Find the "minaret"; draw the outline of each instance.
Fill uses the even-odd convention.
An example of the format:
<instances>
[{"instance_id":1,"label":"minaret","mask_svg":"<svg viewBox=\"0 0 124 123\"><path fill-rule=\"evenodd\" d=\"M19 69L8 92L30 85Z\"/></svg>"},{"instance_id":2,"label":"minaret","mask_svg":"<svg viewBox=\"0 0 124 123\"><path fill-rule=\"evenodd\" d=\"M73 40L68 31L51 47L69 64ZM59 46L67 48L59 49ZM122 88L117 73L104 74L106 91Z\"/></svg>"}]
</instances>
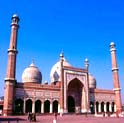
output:
<instances>
[{"instance_id":1,"label":"minaret","mask_svg":"<svg viewBox=\"0 0 124 123\"><path fill-rule=\"evenodd\" d=\"M19 25L18 26L19 18L15 13L12 17L11 29L10 44L8 51L8 61L7 72L5 80L5 87L4 102L3 114L6 116L7 115L11 115L13 114L14 104L14 93L15 89L14 91L16 81L15 77L16 71L16 62L17 46L17 37Z\"/></svg>"},{"instance_id":2,"label":"minaret","mask_svg":"<svg viewBox=\"0 0 124 123\"><path fill-rule=\"evenodd\" d=\"M120 90L121 92L120 86L118 72L118 70L116 58L116 50L115 45L112 41L110 44L110 48L112 63L112 69L113 77L114 87L115 97L116 111L117 113L121 112L122 108L121 99L121 95Z\"/></svg>"},{"instance_id":3,"label":"minaret","mask_svg":"<svg viewBox=\"0 0 124 123\"><path fill-rule=\"evenodd\" d=\"M86 105L87 103L86 107L87 105L86 109L87 107L87 112L90 112L90 103L89 99L90 101L89 97L90 99L89 92L90 94L89 90L90 92L89 87L89 60L86 58L84 62L85 64L85 68L87 71L87 88L88 92L86 96L87 100Z\"/></svg>"},{"instance_id":4,"label":"minaret","mask_svg":"<svg viewBox=\"0 0 124 123\"><path fill-rule=\"evenodd\" d=\"M60 55L60 75L61 85L60 90L61 88L60 93L60 114L63 114L64 112L64 77L63 68L64 56L63 51Z\"/></svg>"},{"instance_id":5,"label":"minaret","mask_svg":"<svg viewBox=\"0 0 124 123\"><path fill-rule=\"evenodd\" d=\"M86 58L84 62L85 63L85 67L88 71L89 67L89 62L87 58Z\"/></svg>"}]
</instances>

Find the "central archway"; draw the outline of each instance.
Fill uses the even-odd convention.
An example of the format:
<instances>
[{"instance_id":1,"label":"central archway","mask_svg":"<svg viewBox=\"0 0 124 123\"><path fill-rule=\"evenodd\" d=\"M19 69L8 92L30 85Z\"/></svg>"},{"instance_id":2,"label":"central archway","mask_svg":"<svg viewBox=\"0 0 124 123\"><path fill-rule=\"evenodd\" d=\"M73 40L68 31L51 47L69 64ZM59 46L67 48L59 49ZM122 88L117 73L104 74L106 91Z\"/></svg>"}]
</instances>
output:
<instances>
[{"instance_id":1,"label":"central archway","mask_svg":"<svg viewBox=\"0 0 124 123\"><path fill-rule=\"evenodd\" d=\"M79 113L81 112L81 108L83 107L81 107L83 102L82 101L82 93L83 85L79 79L75 78L69 82L68 89L68 95L67 93L68 97L67 101L68 107L68 112L72 112Z\"/></svg>"},{"instance_id":2,"label":"central archway","mask_svg":"<svg viewBox=\"0 0 124 123\"><path fill-rule=\"evenodd\" d=\"M73 97L72 96L68 96L68 112L72 112L70 113L75 112L75 102Z\"/></svg>"}]
</instances>

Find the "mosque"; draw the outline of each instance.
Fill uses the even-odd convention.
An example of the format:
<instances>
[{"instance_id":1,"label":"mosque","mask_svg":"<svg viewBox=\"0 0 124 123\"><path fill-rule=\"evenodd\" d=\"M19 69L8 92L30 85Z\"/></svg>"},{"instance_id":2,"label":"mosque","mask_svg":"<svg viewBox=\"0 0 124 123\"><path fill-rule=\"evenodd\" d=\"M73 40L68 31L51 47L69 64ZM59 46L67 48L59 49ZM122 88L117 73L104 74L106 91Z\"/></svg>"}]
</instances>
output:
<instances>
[{"instance_id":1,"label":"mosque","mask_svg":"<svg viewBox=\"0 0 124 123\"><path fill-rule=\"evenodd\" d=\"M19 25L19 18L15 13L12 17L10 43L8 51L8 59L7 72L5 80L4 94L3 111L3 115L8 116L6 115L21 114L25 114L29 112L42 114L46 113L50 113L57 112L62 114L69 113L97 113L110 112L112 113L117 112L121 112L122 108L120 92L120 87L118 74L118 70L116 58L116 50L115 45L112 41L110 44L110 50L112 62L112 71L113 77L114 89L112 90L101 89L97 88L96 78L91 74L89 74L89 64L88 59L84 59L85 68L78 68L71 65L65 58L63 53L61 52L57 63L55 63L51 69L50 74L50 85L48 82L42 83L42 74L38 67L33 62L23 71L22 76L22 82L18 82L16 79L16 57L18 52L17 49L17 41Z\"/></svg>"}]
</instances>

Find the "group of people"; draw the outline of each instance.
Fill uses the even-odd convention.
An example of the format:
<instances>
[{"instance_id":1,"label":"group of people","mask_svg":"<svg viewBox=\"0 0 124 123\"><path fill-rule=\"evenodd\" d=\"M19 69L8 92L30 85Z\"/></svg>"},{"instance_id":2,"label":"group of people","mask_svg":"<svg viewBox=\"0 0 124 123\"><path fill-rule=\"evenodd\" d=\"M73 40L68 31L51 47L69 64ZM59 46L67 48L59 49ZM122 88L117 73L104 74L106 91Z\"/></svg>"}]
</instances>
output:
<instances>
[{"instance_id":1,"label":"group of people","mask_svg":"<svg viewBox=\"0 0 124 123\"><path fill-rule=\"evenodd\" d=\"M28 112L28 120L31 121L36 121L36 114L34 113ZM57 119L57 112L54 112L54 116L53 123L56 123Z\"/></svg>"},{"instance_id":2,"label":"group of people","mask_svg":"<svg viewBox=\"0 0 124 123\"><path fill-rule=\"evenodd\" d=\"M36 121L36 114L34 113L28 112L28 120L31 121ZM54 112L54 116L53 123L56 123L57 119L57 112Z\"/></svg>"},{"instance_id":3,"label":"group of people","mask_svg":"<svg viewBox=\"0 0 124 123\"><path fill-rule=\"evenodd\" d=\"M36 114L34 113L29 112L28 115L28 120L31 121L36 121Z\"/></svg>"}]
</instances>

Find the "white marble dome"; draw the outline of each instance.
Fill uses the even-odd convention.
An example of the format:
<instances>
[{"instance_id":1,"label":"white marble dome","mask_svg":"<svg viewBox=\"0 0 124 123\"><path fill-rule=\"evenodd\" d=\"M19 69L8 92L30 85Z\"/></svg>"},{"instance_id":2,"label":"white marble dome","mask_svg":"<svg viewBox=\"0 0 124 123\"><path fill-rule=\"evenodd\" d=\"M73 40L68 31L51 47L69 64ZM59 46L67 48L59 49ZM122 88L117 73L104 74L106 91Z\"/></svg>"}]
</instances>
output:
<instances>
[{"instance_id":1,"label":"white marble dome","mask_svg":"<svg viewBox=\"0 0 124 123\"><path fill-rule=\"evenodd\" d=\"M54 65L53 66L50 73L50 81L53 82L60 81L60 61L59 61ZM72 67L70 63L67 62L65 58L63 58L64 62L63 60L63 66L65 66Z\"/></svg>"},{"instance_id":2,"label":"white marble dome","mask_svg":"<svg viewBox=\"0 0 124 123\"><path fill-rule=\"evenodd\" d=\"M42 75L38 68L33 64L35 63L32 63L29 67L25 69L22 75L22 82L26 83L29 82L41 83L42 79Z\"/></svg>"},{"instance_id":3,"label":"white marble dome","mask_svg":"<svg viewBox=\"0 0 124 123\"><path fill-rule=\"evenodd\" d=\"M94 88L95 90L96 86L96 80L93 75L89 74L89 88Z\"/></svg>"}]
</instances>

